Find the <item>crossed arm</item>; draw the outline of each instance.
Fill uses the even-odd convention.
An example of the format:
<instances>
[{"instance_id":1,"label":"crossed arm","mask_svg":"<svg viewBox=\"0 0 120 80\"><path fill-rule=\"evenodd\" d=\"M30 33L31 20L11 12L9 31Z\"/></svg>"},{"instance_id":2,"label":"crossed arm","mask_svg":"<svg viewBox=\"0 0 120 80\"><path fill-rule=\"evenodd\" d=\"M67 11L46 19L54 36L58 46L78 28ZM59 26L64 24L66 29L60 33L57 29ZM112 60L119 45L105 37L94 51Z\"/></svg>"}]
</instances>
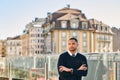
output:
<instances>
[{"instance_id":1,"label":"crossed arm","mask_svg":"<svg viewBox=\"0 0 120 80\"><path fill-rule=\"evenodd\" d=\"M72 75L79 76L86 76L88 71L88 68L86 60L85 59L85 63L84 63L77 69L70 68L66 67L64 62L66 61L62 59L59 59L58 64L58 70L60 75L63 76L68 76Z\"/></svg>"},{"instance_id":2,"label":"crossed arm","mask_svg":"<svg viewBox=\"0 0 120 80\"><path fill-rule=\"evenodd\" d=\"M87 69L88 69L84 63L83 65L82 65L77 69L68 68L64 66L60 65L62 66L59 66L59 71L65 73L63 72L67 72L73 74L77 76L86 76L87 74Z\"/></svg>"},{"instance_id":3,"label":"crossed arm","mask_svg":"<svg viewBox=\"0 0 120 80\"><path fill-rule=\"evenodd\" d=\"M62 66L59 66L59 71L61 72L65 71L66 72L71 72L72 74L73 69L72 68L68 68L64 66L60 65ZM84 64L77 69L78 70L83 70L83 71L87 70L87 68L85 64Z\"/></svg>"}]
</instances>

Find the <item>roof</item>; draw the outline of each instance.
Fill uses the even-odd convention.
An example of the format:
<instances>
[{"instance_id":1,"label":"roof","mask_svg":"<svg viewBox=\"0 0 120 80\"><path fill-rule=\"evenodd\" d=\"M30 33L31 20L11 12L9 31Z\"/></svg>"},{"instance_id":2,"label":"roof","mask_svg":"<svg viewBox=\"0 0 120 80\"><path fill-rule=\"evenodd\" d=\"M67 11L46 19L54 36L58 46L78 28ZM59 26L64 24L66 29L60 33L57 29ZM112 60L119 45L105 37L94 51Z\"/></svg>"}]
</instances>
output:
<instances>
[{"instance_id":1,"label":"roof","mask_svg":"<svg viewBox=\"0 0 120 80\"><path fill-rule=\"evenodd\" d=\"M61 13L67 13L80 14L81 12L81 11L77 9L68 8L64 8L59 10L56 12Z\"/></svg>"},{"instance_id":2,"label":"roof","mask_svg":"<svg viewBox=\"0 0 120 80\"><path fill-rule=\"evenodd\" d=\"M81 10L70 8L63 8L53 13L54 16L54 14L57 15L52 17L57 20L65 20L78 19L82 21L87 21L86 17L85 16L81 11ZM60 16L58 18L57 14L58 15Z\"/></svg>"},{"instance_id":3,"label":"roof","mask_svg":"<svg viewBox=\"0 0 120 80\"><path fill-rule=\"evenodd\" d=\"M58 20L70 20L74 18L74 19L79 17L70 13L67 14L57 19Z\"/></svg>"},{"instance_id":4,"label":"roof","mask_svg":"<svg viewBox=\"0 0 120 80\"><path fill-rule=\"evenodd\" d=\"M101 26L109 26L105 24L100 21L99 21L95 19L89 19L90 23L93 24L101 24Z\"/></svg>"},{"instance_id":5,"label":"roof","mask_svg":"<svg viewBox=\"0 0 120 80\"><path fill-rule=\"evenodd\" d=\"M20 36L17 36L13 37L8 37L7 40L19 40L20 38Z\"/></svg>"}]
</instances>

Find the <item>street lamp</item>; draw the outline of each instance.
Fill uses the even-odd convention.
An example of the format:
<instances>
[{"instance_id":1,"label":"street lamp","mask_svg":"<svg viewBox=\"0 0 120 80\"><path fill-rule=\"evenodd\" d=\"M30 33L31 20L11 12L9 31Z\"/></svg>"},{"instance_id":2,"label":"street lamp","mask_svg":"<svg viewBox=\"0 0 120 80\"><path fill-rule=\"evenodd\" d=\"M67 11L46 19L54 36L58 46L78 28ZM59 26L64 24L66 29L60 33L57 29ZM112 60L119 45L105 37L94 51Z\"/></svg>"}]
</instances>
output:
<instances>
[{"instance_id":1,"label":"street lamp","mask_svg":"<svg viewBox=\"0 0 120 80\"><path fill-rule=\"evenodd\" d=\"M8 74L9 80L12 80L11 69L11 59L9 57L8 62Z\"/></svg>"},{"instance_id":2,"label":"street lamp","mask_svg":"<svg viewBox=\"0 0 120 80\"><path fill-rule=\"evenodd\" d=\"M44 48L45 60L45 80L49 79L48 78L48 74L47 76L48 72L47 70L49 69L47 69L48 63L47 65L47 60L46 56L47 52L46 39L48 34L45 34L44 37Z\"/></svg>"},{"instance_id":3,"label":"street lamp","mask_svg":"<svg viewBox=\"0 0 120 80\"><path fill-rule=\"evenodd\" d=\"M48 65L47 60L47 56L46 56L48 52L47 47L48 44L46 44L47 37L50 35L50 32L46 32L45 34L44 32L44 46L43 50L45 55L45 80L48 80Z\"/></svg>"}]
</instances>

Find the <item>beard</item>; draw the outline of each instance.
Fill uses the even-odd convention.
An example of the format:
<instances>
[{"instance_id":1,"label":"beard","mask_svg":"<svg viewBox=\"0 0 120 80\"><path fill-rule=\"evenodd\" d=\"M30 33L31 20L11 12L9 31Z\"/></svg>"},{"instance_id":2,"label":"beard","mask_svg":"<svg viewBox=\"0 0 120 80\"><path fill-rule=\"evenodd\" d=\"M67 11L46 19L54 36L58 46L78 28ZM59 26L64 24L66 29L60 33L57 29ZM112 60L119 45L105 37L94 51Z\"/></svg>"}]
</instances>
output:
<instances>
[{"instance_id":1,"label":"beard","mask_svg":"<svg viewBox=\"0 0 120 80\"><path fill-rule=\"evenodd\" d=\"M76 51L76 48L69 48L69 51L74 52L72 51Z\"/></svg>"}]
</instances>

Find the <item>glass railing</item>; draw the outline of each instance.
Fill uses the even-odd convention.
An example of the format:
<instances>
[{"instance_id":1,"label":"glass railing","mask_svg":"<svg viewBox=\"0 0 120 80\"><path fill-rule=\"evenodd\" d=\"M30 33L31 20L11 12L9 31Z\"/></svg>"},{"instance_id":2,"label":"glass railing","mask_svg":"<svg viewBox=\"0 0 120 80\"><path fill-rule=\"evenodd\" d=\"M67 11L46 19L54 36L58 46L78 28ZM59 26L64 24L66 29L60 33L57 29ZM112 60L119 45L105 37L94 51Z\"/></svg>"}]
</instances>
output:
<instances>
[{"instance_id":1,"label":"glass railing","mask_svg":"<svg viewBox=\"0 0 120 80\"><path fill-rule=\"evenodd\" d=\"M48 54L50 55L40 55L29 57L18 56L10 57L0 57L0 80L2 80L2 78L9 78L11 80L16 80L14 79L23 80L48 80L46 79L53 80L58 80L57 62L58 60L59 55L55 55L51 54L52 55ZM83 80L120 80L120 53L87 53L85 54L84 52L83 56L84 54L87 58L88 62L88 75L85 77L83 77ZM8 79L3 79L6 80Z\"/></svg>"}]
</instances>

